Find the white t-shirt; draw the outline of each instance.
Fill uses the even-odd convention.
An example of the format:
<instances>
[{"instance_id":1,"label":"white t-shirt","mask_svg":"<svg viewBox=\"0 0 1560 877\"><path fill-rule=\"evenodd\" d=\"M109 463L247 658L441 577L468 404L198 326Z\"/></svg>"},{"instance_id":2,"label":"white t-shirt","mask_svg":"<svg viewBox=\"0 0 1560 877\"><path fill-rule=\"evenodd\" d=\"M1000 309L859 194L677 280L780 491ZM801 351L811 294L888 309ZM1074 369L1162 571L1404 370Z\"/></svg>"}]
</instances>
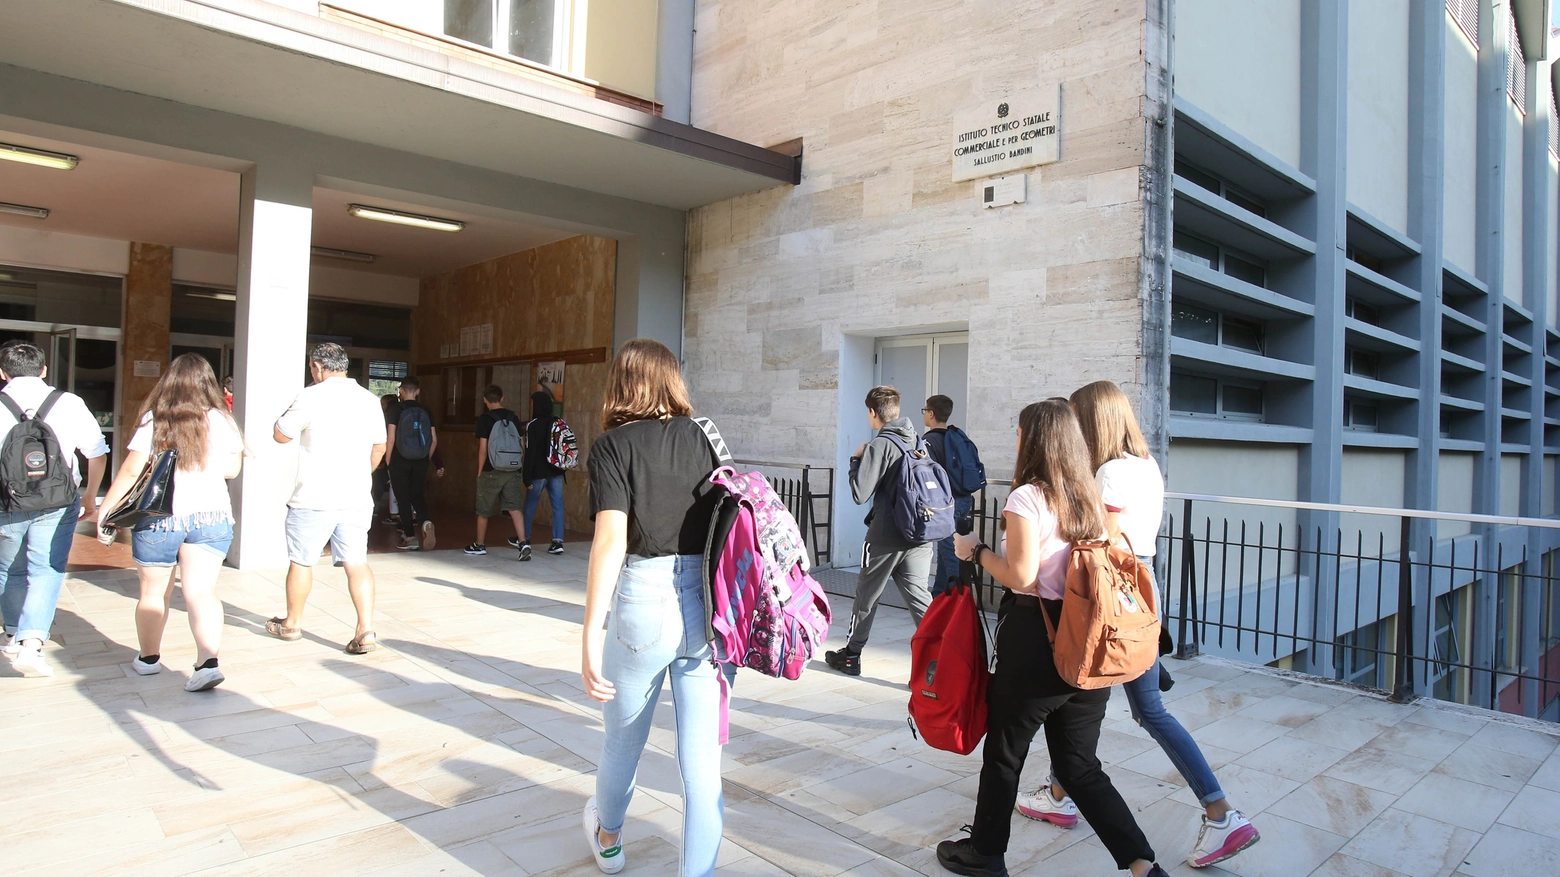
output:
<instances>
[{"instance_id":1,"label":"white t-shirt","mask_svg":"<svg viewBox=\"0 0 1560 877\"><path fill-rule=\"evenodd\" d=\"M1164 505L1164 483L1160 468L1152 457L1139 458L1129 456L1107 462L1097 470L1096 479L1106 511L1120 513L1120 528L1130 542L1132 549L1140 556L1154 556Z\"/></svg>"},{"instance_id":2,"label":"white t-shirt","mask_svg":"<svg viewBox=\"0 0 1560 877\"><path fill-rule=\"evenodd\" d=\"M1004 511L1032 521L1038 531L1040 562L1035 582L1023 589L1013 589L1015 593L1037 595L1046 599L1058 600L1064 597L1071 543L1062 539L1058 531L1058 522L1040 489L1032 484L1025 484L1010 492ZM1007 537L1005 532L1002 541L1002 554L1007 555Z\"/></svg>"},{"instance_id":3,"label":"white t-shirt","mask_svg":"<svg viewBox=\"0 0 1560 877\"><path fill-rule=\"evenodd\" d=\"M77 467L76 452L89 459L101 457L110 451L96 418L79 396L66 392L57 401L44 420L54 433L69 464L77 485L81 482ZM5 385L3 392L14 400L25 413L33 415L55 388L36 376L17 376ZM10 412L0 407L0 440L17 423Z\"/></svg>"},{"instance_id":4,"label":"white t-shirt","mask_svg":"<svg viewBox=\"0 0 1560 877\"><path fill-rule=\"evenodd\" d=\"M227 485L226 470L232 455L244 453L244 444L236 424L225 412L211 409L207 412L208 424L208 443L203 469L191 471L180 468L175 471L172 515L176 518L213 513L232 518L231 500ZM154 425L151 416L147 415L129 442L128 451L153 454Z\"/></svg>"},{"instance_id":5,"label":"white t-shirt","mask_svg":"<svg viewBox=\"0 0 1560 877\"><path fill-rule=\"evenodd\" d=\"M296 486L289 503L290 507L320 510L354 509L372 506L370 455L373 446L387 442L387 430L379 398L350 378L337 376L302 389L291 406L276 422L277 430L300 443L301 451Z\"/></svg>"}]
</instances>

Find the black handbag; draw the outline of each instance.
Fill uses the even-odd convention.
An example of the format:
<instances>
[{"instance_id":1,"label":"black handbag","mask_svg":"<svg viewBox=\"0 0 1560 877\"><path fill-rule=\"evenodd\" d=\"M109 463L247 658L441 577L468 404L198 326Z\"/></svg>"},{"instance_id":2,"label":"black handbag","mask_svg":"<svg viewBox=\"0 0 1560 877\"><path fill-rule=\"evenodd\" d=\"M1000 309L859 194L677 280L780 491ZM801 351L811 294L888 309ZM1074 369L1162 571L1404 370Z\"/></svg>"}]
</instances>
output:
<instances>
[{"instance_id":1,"label":"black handbag","mask_svg":"<svg viewBox=\"0 0 1560 877\"><path fill-rule=\"evenodd\" d=\"M144 521L171 516L174 490L174 475L177 468L177 450L170 449L158 453L151 459L122 503L103 520L104 525L119 528L132 529Z\"/></svg>"}]
</instances>

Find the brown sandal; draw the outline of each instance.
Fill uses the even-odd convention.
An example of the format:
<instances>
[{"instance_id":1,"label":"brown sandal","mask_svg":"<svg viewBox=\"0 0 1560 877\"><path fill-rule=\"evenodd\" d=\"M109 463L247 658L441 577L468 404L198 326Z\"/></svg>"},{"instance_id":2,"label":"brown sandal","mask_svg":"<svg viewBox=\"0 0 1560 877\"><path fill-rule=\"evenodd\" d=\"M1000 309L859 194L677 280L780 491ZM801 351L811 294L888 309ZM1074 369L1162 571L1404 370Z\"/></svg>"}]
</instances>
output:
<instances>
[{"instance_id":1,"label":"brown sandal","mask_svg":"<svg viewBox=\"0 0 1560 877\"><path fill-rule=\"evenodd\" d=\"M359 655L365 654L377 648L377 634L371 630L352 638L345 648L345 653Z\"/></svg>"},{"instance_id":2,"label":"brown sandal","mask_svg":"<svg viewBox=\"0 0 1560 877\"><path fill-rule=\"evenodd\" d=\"M274 617L265 622L264 626L267 633L286 641L296 641L302 638L302 628L291 628L283 626L285 619L280 617Z\"/></svg>"}]
</instances>

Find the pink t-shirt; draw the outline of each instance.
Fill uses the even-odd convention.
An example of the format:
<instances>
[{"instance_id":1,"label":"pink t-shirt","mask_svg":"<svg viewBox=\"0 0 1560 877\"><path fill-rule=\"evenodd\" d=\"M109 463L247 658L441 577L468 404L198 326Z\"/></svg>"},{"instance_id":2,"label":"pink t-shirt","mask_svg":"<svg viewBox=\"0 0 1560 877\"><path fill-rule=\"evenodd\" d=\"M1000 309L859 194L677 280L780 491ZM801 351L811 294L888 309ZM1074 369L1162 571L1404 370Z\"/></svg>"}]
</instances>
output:
<instances>
[{"instance_id":1,"label":"pink t-shirt","mask_svg":"<svg viewBox=\"0 0 1560 877\"><path fill-rule=\"evenodd\" d=\"M1038 532L1040 561L1035 582L1024 589L1014 589L1015 593L1037 595L1046 599L1060 600L1064 596L1068 562L1072 545L1059 536L1057 518L1049 508L1042 491L1036 485L1026 484L1015 489L1010 493L1004 511L1031 521ZM1007 537L1005 533L1002 540L1002 554L1007 555Z\"/></svg>"}]
</instances>

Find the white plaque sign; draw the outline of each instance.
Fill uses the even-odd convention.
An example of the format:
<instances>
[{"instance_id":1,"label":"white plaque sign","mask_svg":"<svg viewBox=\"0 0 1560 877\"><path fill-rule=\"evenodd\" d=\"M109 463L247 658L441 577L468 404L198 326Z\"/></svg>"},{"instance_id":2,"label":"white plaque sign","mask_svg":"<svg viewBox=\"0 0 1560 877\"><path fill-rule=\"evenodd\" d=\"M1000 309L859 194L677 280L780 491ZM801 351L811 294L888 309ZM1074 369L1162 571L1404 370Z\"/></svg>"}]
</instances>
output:
<instances>
[{"instance_id":1,"label":"white plaque sign","mask_svg":"<svg viewBox=\"0 0 1560 877\"><path fill-rule=\"evenodd\" d=\"M959 114L956 118L952 149L954 182L994 176L1059 160L1060 102L1060 85L1054 85L1010 94L1006 99L992 101L986 106Z\"/></svg>"}]
</instances>

